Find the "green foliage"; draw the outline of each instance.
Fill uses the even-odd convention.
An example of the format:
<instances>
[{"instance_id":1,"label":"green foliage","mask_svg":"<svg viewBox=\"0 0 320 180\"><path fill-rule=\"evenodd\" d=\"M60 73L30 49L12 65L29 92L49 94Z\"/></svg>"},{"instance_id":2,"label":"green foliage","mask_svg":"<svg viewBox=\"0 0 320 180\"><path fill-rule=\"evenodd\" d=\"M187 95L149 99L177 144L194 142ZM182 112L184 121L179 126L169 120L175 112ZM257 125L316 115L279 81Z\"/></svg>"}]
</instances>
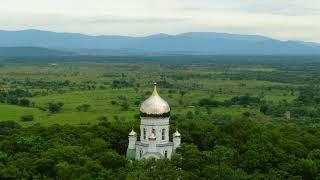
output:
<instances>
[{"instance_id":1,"label":"green foliage","mask_svg":"<svg viewBox=\"0 0 320 180\"><path fill-rule=\"evenodd\" d=\"M87 112L91 111L91 105L87 104L83 104L76 107L77 112L78 111L83 112Z\"/></svg>"},{"instance_id":2,"label":"green foliage","mask_svg":"<svg viewBox=\"0 0 320 180\"><path fill-rule=\"evenodd\" d=\"M124 80L113 80L112 83L111 87L113 88L117 88L120 89L118 88L132 87L132 86L133 85L128 82Z\"/></svg>"},{"instance_id":3,"label":"green foliage","mask_svg":"<svg viewBox=\"0 0 320 180\"><path fill-rule=\"evenodd\" d=\"M269 108L268 105L264 104L263 103L260 107L260 112L263 112L261 113L266 114L267 113Z\"/></svg>"},{"instance_id":4,"label":"green foliage","mask_svg":"<svg viewBox=\"0 0 320 180\"><path fill-rule=\"evenodd\" d=\"M0 90L0 103L5 103L17 105L24 106L30 106L31 104L30 100L29 100L24 97L31 97L32 95L30 92L22 89L16 88L18 89L7 90L9 91ZM19 99L20 98L22 99Z\"/></svg>"},{"instance_id":5,"label":"green foliage","mask_svg":"<svg viewBox=\"0 0 320 180\"><path fill-rule=\"evenodd\" d=\"M252 97L247 94L248 95L242 96L237 96L230 99L230 101L227 101L226 104L239 105L246 105L259 104L260 102L260 98L256 97Z\"/></svg>"},{"instance_id":6,"label":"green foliage","mask_svg":"<svg viewBox=\"0 0 320 180\"><path fill-rule=\"evenodd\" d=\"M97 120L102 121L108 121L108 117L104 116L101 116L97 118L99 119Z\"/></svg>"},{"instance_id":7,"label":"green foliage","mask_svg":"<svg viewBox=\"0 0 320 180\"><path fill-rule=\"evenodd\" d=\"M133 161L127 160L124 156L127 144L127 134L132 126L121 122L82 127L70 126L61 126L57 125L49 127L35 126L20 128L11 122L2 123L1 127L6 128L0 139L0 178L5 179L11 177L16 179L29 178L90 179L110 178L115 179L174 179L178 178L187 179L249 179L253 178L274 179L288 179L293 178L314 179L320 175L319 166L320 153L319 149L320 129L312 127L301 128L293 124L279 123L275 127L248 119L239 119L219 125L202 121L194 122L188 120L175 122L172 126L178 127L182 134L184 143L177 150L170 160L166 159L160 160ZM305 142L305 137L308 137L308 142Z\"/></svg>"},{"instance_id":8,"label":"green foliage","mask_svg":"<svg viewBox=\"0 0 320 180\"><path fill-rule=\"evenodd\" d=\"M217 107L223 105L223 103L218 101L204 98L205 99L200 99L198 103L199 106L204 107Z\"/></svg>"},{"instance_id":9,"label":"green foliage","mask_svg":"<svg viewBox=\"0 0 320 180\"><path fill-rule=\"evenodd\" d=\"M34 120L34 116L32 115L23 115L25 116L21 116L21 121L27 122L28 121L33 121Z\"/></svg>"},{"instance_id":10,"label":"green foliage","mask_svg":"<svg viewBox=\"0 0 320 180\"><path fill-rule=\"evenodd\" d=\"M121 107L122 112L123 111L127 111L129 109L129 105L128 101L123 101L123 103L122 101L120 105Z\"/></svg>"},{"instance_id":11,"label":"green foliage","mask_svg":"<svg viewBox=\"0 0 320 180\"><path fill-rule=\"evenodd\" d=\"M20 99L19 102L20 107L21 106L25 106L26 107L31 106L31 101L27 99Z\"/></svg>"},{"instance_id":12,"label":"green foliage","mask_svg":"<svg viewBox=\"0 0 320 180\"><path fill-rule=\"evenodd\" d=\"M0 124L0 135L4 134L8 132L12 129L20 128L21 127L17 122L13 121L1 121Z\"/></svg>"},{"instance_id":13,"label":"green foliage","mask_svg":"<svg viewBox=\"0 0 320 180\"><path fill-rule=\"evenodd\" d=\"M49 104L48 108L51 113L57 113L61 111L64 105L62 102L58 102L56 103L49 103Z\"/></svg>"}]
</instances>

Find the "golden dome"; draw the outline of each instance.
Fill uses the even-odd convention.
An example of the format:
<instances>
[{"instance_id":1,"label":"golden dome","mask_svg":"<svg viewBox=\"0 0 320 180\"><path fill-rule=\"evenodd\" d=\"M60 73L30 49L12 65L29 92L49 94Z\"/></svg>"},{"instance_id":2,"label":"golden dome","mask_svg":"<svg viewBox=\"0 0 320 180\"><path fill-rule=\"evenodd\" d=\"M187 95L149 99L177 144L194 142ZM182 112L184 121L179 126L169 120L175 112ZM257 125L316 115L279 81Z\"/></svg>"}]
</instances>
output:
<instances>
[{"instance_id":1,"label":"golden dome","mask_svg":"<svg viewBox=\"0 0 320 180\"><path fill-rule=\"evenodd\" d=\"M148 99L143 102L140 108L141 116L146 117L168 117L170 114L170 108L167 102L158 95L157 88L157 83L154 83L154 89L152 94Z\"/></svg>"},{"instance_id":2,"label":"golden dome","mask_svg":"<svg viewBox=\"0 0 320 180\"><path fill-rule=\"evenodd\" d=\"M129 132L129 136L136 136L136 132L132 129L130 133Z\"/></svg>"},{"instance_id":3,"label":"golden dome","mask_svg":"<svg viewBox=\"0 0 320 180\"><path fill-rule=\"evenodd\" d=\"M181 137L181 135L176 128L176 132L172 135L175 137Z\"/></svg>"}]
</instances>

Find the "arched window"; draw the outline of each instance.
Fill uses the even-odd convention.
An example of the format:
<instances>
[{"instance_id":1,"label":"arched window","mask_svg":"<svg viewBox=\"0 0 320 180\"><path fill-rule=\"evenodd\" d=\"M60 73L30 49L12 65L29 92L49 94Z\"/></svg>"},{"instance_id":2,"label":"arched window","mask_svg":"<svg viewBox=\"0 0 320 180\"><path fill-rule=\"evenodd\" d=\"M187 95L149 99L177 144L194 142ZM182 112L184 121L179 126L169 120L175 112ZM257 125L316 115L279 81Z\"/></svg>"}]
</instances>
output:
<instances>
[{"instance_id":1,"label":"arched window","mask_svg":"<svg viewBox=\"0 0 320 180\"><path fill-rule=\"evenodd\" d=\"M143 132L143 139L146 139L146 129L144 127Z\"/></svg>"},{"instance_id":2,"label":"arched window","mask_svg":"<svg viewBox=\"0 0 320 180\"><path fill-rule=\"evenodd\" d=\"M142 157L143 153L142 149L141 151L140 149L140 159Z\"/></svg>"},{"instance_id":3,"label":"arched window","mask_svg":"<svg viewBox=\"0 0 320 180\"><path fill-rule=\"evenodd\" d=\"M165 140L165 129L162 129L162 140Z\"/></svg>"},{"instance_id":4,"label":"arched window","mask_svg":"<svg viewBox=\"0 0 320 180\"><path fill-rule=\"evenodd\" d=\"M168 151L165 151L164 154L165 158L168 158Z\"/></svg>"},{"instance_id":5,"label":"arched window","mask_svg":"<svg viewBox=\"0 0 320 180\"><path fill-rule=\"evenodd\" d=\"M157 138L156 131L155 129L152 129L152 132Z\"/></svg>"}]
</instances>

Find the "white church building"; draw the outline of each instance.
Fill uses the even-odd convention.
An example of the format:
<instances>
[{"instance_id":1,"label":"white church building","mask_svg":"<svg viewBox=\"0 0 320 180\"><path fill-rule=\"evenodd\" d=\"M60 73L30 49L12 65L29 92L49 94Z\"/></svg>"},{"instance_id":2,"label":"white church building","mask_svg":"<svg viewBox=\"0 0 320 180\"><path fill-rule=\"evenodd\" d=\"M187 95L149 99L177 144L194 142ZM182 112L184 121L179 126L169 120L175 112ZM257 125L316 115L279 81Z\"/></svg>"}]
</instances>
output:
<instances>
[{"instance_id":1,"label":"white church building","mask_svg":"<svg viewBox=\"0 0 320 180\"><path fill-rule=\"evenodd\" d=\"M176 130L173 134L172 142L170 142L169 135L170 107L166 101L160 97L157 91L157 85L158 84L154 83L154 89L152 95L146 100L142 104L140 108L140 117L141 121L140 126L140 141L137 140L137 133L132 130L129 134L129 143L127 151L127 158L130 159L136 159L136 160L152 158L158 159L163 158L169 158L170 160L172 154L175 150L180 145L181 141L181 137L180 133Z\"/></svg>"}]
</instances>

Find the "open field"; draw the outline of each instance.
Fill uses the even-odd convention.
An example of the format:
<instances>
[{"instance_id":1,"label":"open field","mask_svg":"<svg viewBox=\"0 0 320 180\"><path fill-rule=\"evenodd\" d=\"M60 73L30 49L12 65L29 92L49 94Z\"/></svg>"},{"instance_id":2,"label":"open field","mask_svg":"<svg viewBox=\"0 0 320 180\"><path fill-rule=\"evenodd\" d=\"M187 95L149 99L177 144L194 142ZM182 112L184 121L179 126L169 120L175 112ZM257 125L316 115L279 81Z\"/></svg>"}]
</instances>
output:
<instances>
[{"instance_id":1,"label":"open field","mask_svg":"<svg viewBox=\"0 0 320 180\"><path fill-rule=\"evenodd\" d=\"M236 96L248 95L261 98L262 101L277 103L284 101L291 102L299 95L298 88L312 83L318 79L309 80L319 72L314 68L320 67L315 57L304 67L313 70L307 74L299 66L299 62L283 57L282 61L275 61L271 57L269 61L265 61L266 57L256 57L256 61L237 60L232 57L228 58L224 57L220 60L215 57L208 57L201 62L202 57L184 60L184 56L180 59L175 57L171 63L167 58L156 57L158 61L144 60L133 63L129 61L113 60L97 60L90 62L90 58L86 60L60 62L48 60L41 62L30 60L26 63L2 61L0 68L0 84L2 90L15 89L21 89L31 92L33 96L27 97L33 104L29 107L22 107L15 105L10 105L4 102L0 107L0 120L14 120L19 122L23 115L33 115L35 120L28 122L20 122L25 125L39 123L43 125L58 124L99 124L99 117L105 117L109 120L134 121L139 113L139 104L150 95L153 81L157 81L159 85L159 92L162 97L167 100L173 109L172 114L184 118L189 113L206 114L213 118L223 116L230 118L239 116L246 111L254 111L256 116L265 117L259 110L259 106L250 106L238 108L237 106L227 108L221 107L209 107L210 115L207 108L197 106L200 99L207 98L219 101L224 101ZM47 110L48 103L60 102L64 104L62 110L57 113L52 113ZM91 109L85 112L78 111L77 107L83 104L89 104ZM54 62L58 65L50 65ZM284 76L288 76L283 81ZM318 66L309 65L314 64Z\"/></svg>"}]
</instances>

